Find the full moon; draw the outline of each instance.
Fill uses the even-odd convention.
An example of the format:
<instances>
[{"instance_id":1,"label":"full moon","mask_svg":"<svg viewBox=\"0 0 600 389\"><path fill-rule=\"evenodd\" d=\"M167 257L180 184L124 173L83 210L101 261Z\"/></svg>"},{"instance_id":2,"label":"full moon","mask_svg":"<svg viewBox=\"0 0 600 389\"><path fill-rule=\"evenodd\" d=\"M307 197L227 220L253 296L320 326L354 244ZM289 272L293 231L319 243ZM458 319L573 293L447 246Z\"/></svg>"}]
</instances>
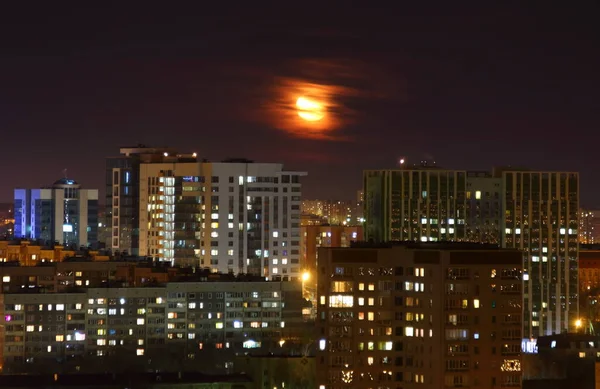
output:
<instances>
[{"instance_id":1,"label":"full moon","mask_svg":"<svg viewBox=\"0 0 600 389\"><path fill-rule=\"evenodd\" d=\"M299 97L296 102L296 106L298 110L298 116L304 120L311 122L320 121L324 116L324 109L323 105L318 102L309 99L304 97Z\"/></svg>"}]
</instances>

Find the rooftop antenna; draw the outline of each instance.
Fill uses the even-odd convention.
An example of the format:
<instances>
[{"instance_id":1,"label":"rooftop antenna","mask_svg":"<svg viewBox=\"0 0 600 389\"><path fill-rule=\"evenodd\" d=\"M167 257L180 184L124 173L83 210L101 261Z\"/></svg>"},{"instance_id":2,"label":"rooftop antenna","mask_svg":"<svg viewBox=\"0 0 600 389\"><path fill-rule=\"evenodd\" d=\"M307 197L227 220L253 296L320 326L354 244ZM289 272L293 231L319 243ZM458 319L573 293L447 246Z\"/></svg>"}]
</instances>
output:
<instances>
[{"instance_id":1,"label":"rooftop antenna","mask_svg":"<svg viewBox=\"0 0 600 389\"><path fill-rule=\"evenodd\" d=\"M63 168L63 172L62 170L65 179L68 178L67 173L67 168L65 168L64 170Z\"/></svg>"}]
</instances>

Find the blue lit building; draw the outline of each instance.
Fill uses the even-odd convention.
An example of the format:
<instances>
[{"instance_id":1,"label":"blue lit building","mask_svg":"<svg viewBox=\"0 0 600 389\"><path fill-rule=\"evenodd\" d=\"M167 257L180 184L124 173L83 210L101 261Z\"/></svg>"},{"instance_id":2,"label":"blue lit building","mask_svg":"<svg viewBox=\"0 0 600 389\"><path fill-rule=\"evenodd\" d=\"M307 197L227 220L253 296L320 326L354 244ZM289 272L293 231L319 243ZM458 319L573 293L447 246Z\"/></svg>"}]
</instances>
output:
<instances>
[{"instance_id":1,"label":"blue lit building","mask_svg":"<svg viewBox=\"0 0 600 389\"><path fill-rule=\"evenodd\" d=\"M14 212L15 222L14 237L39 240L47 244L55 242L67 246L86 247L96 245L98 240L98 190L92 189L82 189L76 181L66 178L56 181L50 188L30 189L14 189Z\"/></svg>"}]
</instances>

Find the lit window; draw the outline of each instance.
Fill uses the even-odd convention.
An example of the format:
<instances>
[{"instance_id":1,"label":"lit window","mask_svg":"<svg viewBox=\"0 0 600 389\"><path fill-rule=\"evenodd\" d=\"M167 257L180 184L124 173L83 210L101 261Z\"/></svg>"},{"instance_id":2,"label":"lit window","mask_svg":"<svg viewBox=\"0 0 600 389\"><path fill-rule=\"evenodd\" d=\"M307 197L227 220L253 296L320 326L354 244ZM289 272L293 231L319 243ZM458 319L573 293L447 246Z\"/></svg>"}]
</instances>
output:
<instances>
[{"instance_id":1,"label":"lit window","mask_svg":"<svg viewBox=\"0 0 600 389\"><path fill-rule=\"evenodd\" d=\"M218 322L216 323L215 324L215 328L218 329L223 329L223 324L222 322Z\"/></svg>"},{"instance_id":2,"label":"lit window","mask_svg":"<svg viewBox=\"0 0 600 389\"><path fill-rule=\"evenodd\" d=\"M217 238L219 235L217 231L212 231L211 233L211 237L213 238Z\"/></svg>"},{"instance_id":3,"label":"lit window","mask_svg":"<svg viewBox=\"0 0 600 389\"><path fill-rule=\"evenodd\" d=\"M474 299L473 302L473 307L477 309L480 308L480 303L479 299Z\"/></svg>"},{"instance_id":4,"label":"lit window","mask_svg":"<svg viewBox=\"0 0 600 389\"><path fill-rule=\"evenodd\" d=\"M2 279L3 282L10 282L10 276L3 276Z\"/></svg>"},{"instance_id":5,"label":"lit window","mask_svg":"<svg viewBox=\"0 0 600 389\"><path fill-rule=\"evenodd\" d=\"M64 311L65 307L64 304L56 304L56 310L59 311Z\"/></svg>"},{"instance_id":6,"label":"lit window","mask_svg":"<svg viewBox=\"0 0 600 389\"><path fill-rule=\"evenodd\" d=\"M360 306L364 306L364 303L365 301L363 297L359 297L358 300L358 305Z\"/></svg>"},{"instance_id":7,"label":"lit window","mask_svg":"<svg viewBox=\"0 0 600 389\"><path fill-rule=\"evenodd\" d=\"M475 198L478 200L482 199L481 198L481 191L476 191L475 194Z\"/></svg>"},{"instance_id":8,"label":"lit window","mask_svg":"<svg viewBox=\"0 0 600 389\"><path fill-rule=\"evenodd\" d=\"M374 312L368 312L368 320L370 321L374 321Z\"/></svg>"},{"instance_id":9,"label":"lit window","mask_svg":"<svg viewBox=\"0 0 600 389\"><path fill-rule=\"evenodd\" d=\"M137 349L136 351L136 355L139 356L143 356L144 354L144 349Z\"/></svg>"},{"instance_id":10,"label":"lit window","mask_svg":"<svg viewBox=\"0 0 600 389\"><path fill-rule=\"evenodd\" d=\"M414 328L412 327L405 327L405 336L412 337L414 336Z\"/></svg>"},{"instance_id":11,"label":"lit window","mask_svg":"<svg viewBox=\"0 0 600 389\"><path fill-rule=\"evenodd\" d=\"M211 249L211 255L213 256L217 256L218 254L218 249Z\"/></svg>"},{"instance_id":12,"label":"lit window","mask_svg":"<svg viewBox=\"0 0 600 389\"><path fill-rule=\"evenodd\" d=\"M138 318L137 321L137 325L144 325L145 321L145 319L143 318Z\"/></svg>"},{"instance_id":13,"label":"lit window","mask_svg":"<svg viewBox=\"0 0 600 389\"><path fill-rule=\"evenodd\" d=\"M370 291L374 291L375 289L375 285L372 283L371 282L368 286L368 290Z\"/></svg>"},{"instance_id":14,"label":"lit window","mask_svg":"<svg viewBox=\"0 0 600 389\"><path fill-rule=\"evenodd\" d=\"M211 224L211 228L215 229L219 228L219 223L217 222L212 222Z\"/></svg>"},{"instance_id":15,"label":"lit window","mask_svg":"<svg viewBox=\"0 0 600 389\"><path fill-rule=\"evenodd\" d=\"M365 284L363 283L359 283L358 288L360 291L364 291L365 289Z\"/></svg>"}]
</instances>

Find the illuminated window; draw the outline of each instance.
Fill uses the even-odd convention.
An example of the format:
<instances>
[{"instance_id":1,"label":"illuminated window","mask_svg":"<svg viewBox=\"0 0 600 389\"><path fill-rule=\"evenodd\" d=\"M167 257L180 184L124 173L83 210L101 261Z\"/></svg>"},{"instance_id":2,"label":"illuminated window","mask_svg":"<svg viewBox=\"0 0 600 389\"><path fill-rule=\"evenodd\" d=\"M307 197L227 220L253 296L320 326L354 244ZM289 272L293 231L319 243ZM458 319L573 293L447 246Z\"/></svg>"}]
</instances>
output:
<instances>
[{"instance_id":1,"label":"illuminated window","mask_svg":"<svg viewBox=\"0 0 600 389\"><path fill-rule=\"evenodd\" d=\"M10 282L10 276L3 276L2 279L3 282Z\"/></svg>"},{"instance_id":2,"label":"illuminated window","mask_svg":"<svg viewBox=\"0 0 600 389\"><path fill-rule=\"evenodd\" d=\"M365 289L365 284L363 283L359 283L358 288L360 291L364 291Z\"/></svg>"},{"instance_id":3,"label":"illuminated window","mask_svg":"<svg viewBox=\"0 0 600 389\"><path fill-rule=\"evenodd\" d=\"M64 335L56 335L55 337L55 341L58 342L63 342L64 340Z\"/></svg>"},{"instance_id":4,"label":"illuminated window","mask_svg":"<svg viewBox=\"0 0 600 389\"><path fill-rule=\"evenodd\" d=\"M351 295L335 295L329 297L329 307L334 308L349 308L353 307L354 297Z\"/></svg>"},{"instance_id":5,"label":"illuminated window","mask_svg":"<svg viewBox=\"0 0 600 389\"><path fill-rule=\"evenodd\" d=\"M222 322L218 322L216 323L215 324L215 328L218 329L223 329L223 324Z\"/></svg>"},{"instance_id":6,"label":"illuminated window","mask_svg":"<svg viewBox=\"0 0 600 389\"><path fill-rule=\"evenodd\" d=\"M475 198L478 200L482 199L481 198L481 191L476 191L475 194Z\"/></svg>"},{"instance_id":7,"label":"illuminated window","mask_svg":"<svg viewBox=\"0 0 600 389\"><path fill-rule=\"evenodd\" d=\"M136 355L139 356L143 356L144 354L144 349L137 349L136 351Z\"/></svg>"},{"instance_id":8,"label":"illuminated window","mask_svg":"<svg viewBox=\"0 0 600 389\"><path fill-rule=\"evenodd\" d=\"M360 306L364 306L365 300L363 297L359 297L358 300L358 305Z\"/></svg>"},{"instance_id":9,"label":"illuminated window","mask_svg":"<svg viewBox=\"0 0 600 389\"><path fill-rule=\"evenodd\" d=\"M137 321L137 325L144 325L145 323L145 319L143 318L138 318Z\"/></svg>"},{"instance_id":10,"label":"illuminated window","mask_svg":"<svg viewBox=\"0 0 600 389\"><path fill-rule=\"evenodd\" d=\"M374 321L374 312L368 312L368 321Z\"/></svg>"},{"instance_id":11,"label":"illuminated window","mask_svg":"<svg viewBox=\"0 0 600 389\"><path fill-rule=\"evenodd\" d=\"M405 327L405 336L412 337L414 336L414 328L412 327Z\"/></svg>"},{"instance_id":12,"label":"illuminated window","mask_svg":"<svg viewBox=\"0 0 600 389\"><path fill-rule=\"evenodd\" d=\"M368 290L370 291L374 291L375 289L375 285L372 283L371 282L368 286Z\"/></svg>"},{"instance_id":13,"label":"illuminated window","mask_svg":"<svg viewBox=\"0 0 600 389\"><path fill-rule=\"evenodd\" d=\"M479 299L474 299L473 302L473 307L477 309L480 308L480 303Z\"/></svg>"}]
</instances>

